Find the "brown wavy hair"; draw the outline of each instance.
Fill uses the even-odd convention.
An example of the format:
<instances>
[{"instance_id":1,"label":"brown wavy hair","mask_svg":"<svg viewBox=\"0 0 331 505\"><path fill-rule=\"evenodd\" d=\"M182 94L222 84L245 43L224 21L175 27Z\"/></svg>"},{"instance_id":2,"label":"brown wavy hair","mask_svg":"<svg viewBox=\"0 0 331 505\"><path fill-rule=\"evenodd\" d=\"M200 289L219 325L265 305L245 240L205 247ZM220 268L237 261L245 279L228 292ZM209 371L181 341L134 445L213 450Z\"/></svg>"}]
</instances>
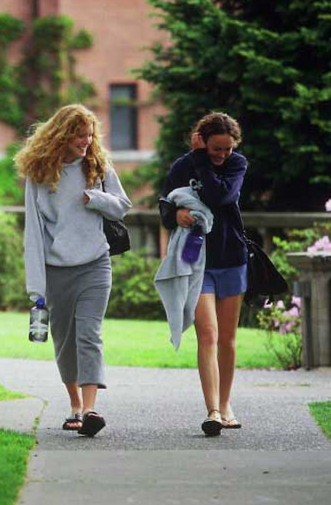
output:
<instances>
[{"instance_id":1,"label":"brown wavy hair","mask_svg":"<svg viewBox=\"0 0 331 505\"><path fill-rule=\"evenodd\" d=\"M79 103L61 107L48 121L33 126L33 133L28 137L24 146L15 156L15 162L20 175L24 177L28 177L34 182L40 184L45 183L50 185L52 190L55 190L60 179L68 142L77 136L82 127L93 125L93 139L87 150L86 155L83 159L82 167L88 188L93 187L98 176L103 180L108 166L111 162L108 152L102 147L99 123L94 113Z\"/></svg>"},{"instance_id":2,"label":"brown wavy hair","mask_svg":"<svg viewBox=\"0 0 331 505\"><path fill-rule=\"evenodd\" d=\"M235 142L235 146L238 146L241 141L241 129L239 123L233 118L227 114L222 112L211 112L198 121L193 128L192 133L199 133L204 141L206 143L211 135L217 135L228 134L233 138Z\"/></svg>"}]
</instances>

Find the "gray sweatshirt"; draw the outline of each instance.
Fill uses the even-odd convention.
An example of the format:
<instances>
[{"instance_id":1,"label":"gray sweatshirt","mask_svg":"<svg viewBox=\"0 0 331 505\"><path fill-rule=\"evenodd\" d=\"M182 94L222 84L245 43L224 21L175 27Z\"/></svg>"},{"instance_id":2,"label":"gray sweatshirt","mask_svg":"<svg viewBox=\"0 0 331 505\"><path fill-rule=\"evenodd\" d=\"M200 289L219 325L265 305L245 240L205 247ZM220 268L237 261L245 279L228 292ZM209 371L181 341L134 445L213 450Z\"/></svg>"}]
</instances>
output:
<instances>
[{"instance_id":1,"label":"gray sweatshirt","mask_svg":"<svg viewBox=\"0 0 331 505\"><path fill-rule=\"evenodd\" d=\"M162 261L154 279L154 284L164 306L171 333L171 341L177 351L180 346L182 335L194 322L196 306L200 295L203 281L205 264L205 241L200 252L198 260L192 264L187 263L182 260L182 251L191 228L178 227L172 231L168 245L167 254ZM211 231L213 223L213 215L209 208L201 202L197 193L190 187L182 187L174 190L166 197L178 207L185 207L191 209L190 214L197 219L205 235Z\"/></svg>"},{"instance_id":2,"label":"gray sweatshirt","mask_svg":"<svg viewBox=\"0 0 331 505\"><path fill-rule=\"evenodd\" d=\"M130 207L131 203L124 191L118 178L113 168L109 166L104 183L105 193L99 177L93 189L86 189L85 177L81 169L82 160L79 158L70 164L64 164L56 191L51 191L49 184L35 184L28 178L26 182L25 205L26 209L25 226L25 250L26 284L28 294L33 301L40 297L45 298L46 282L45 265L49 265L65 267L85 264L99 258L109 247L103 232L103 217L112 220L122 219ZM83 199L84 193L88 195L90 199L89 203L84 204Z\"/></svg>"}]
</instances>

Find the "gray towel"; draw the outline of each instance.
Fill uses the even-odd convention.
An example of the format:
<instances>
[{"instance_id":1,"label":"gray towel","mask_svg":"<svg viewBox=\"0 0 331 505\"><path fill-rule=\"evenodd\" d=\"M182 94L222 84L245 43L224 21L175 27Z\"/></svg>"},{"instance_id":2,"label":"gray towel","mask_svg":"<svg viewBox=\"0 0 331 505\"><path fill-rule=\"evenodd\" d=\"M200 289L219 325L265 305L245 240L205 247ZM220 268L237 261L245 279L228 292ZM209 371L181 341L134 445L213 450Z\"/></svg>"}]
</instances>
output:
<instances>
[{"instance_id":1,"label":"gray towel","mask_svg":"<svg viewBox=\"0 0 331 505\"><path fill-rule=\"evenodd\" d=\"M170 340L177 351L181 342L182 333L188 329L194 321L195 315L195 310L201 290L203 280L205 264L205 244L204 242L198 260L192 264L184 262L181 257L183 247L190 229L178 226L170 235L166 257L162 261L154 279L154 283L164 306L171 333ZM167 198L178 207L185 207L191 209L190 214L200 222L204 234L211 232L213 222L213 215L207 206L201 202L197 193L190 187L182 187L172 191Z\"/></svg>"}]
</instances>

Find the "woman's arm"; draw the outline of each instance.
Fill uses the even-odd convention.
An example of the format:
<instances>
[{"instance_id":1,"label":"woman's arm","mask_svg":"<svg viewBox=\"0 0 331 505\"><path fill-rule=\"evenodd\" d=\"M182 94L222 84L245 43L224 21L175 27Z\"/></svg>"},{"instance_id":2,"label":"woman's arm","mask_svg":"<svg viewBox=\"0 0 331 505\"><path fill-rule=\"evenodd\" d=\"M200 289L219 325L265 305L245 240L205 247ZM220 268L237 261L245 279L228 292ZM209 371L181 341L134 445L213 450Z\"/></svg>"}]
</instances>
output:
<instances>
[{"instance_id":1,"label":"woman's arm","mask_svg":"<svg viewBox=\"0 0 331 505\"><path fill-rule=\"evenodd\" d=\"M237 201L243 182L247 167L247 160L242 156L232 154L229 159L224 162L224 167L221 174L217 175L212 169L207 159L207 153L199 151L193 151L192 155L199 178L202 184L202 188L199 192L201 198L206 205L226 205Z\"/></svg>"},{"instance_id":2,"label":"woman's arm","mask_svg":"<svg viewBox=\"0 0 331 505\"><path fill-rule=\"evenodd\" d=\"M191 226L195 221L189 213L191 209L181 208L177 208L175 204L167 200L166 196L164 196L159 199L159 208L161 220L164 227L169 230L173 230L178 226L187 227ZM188 169L189 169L187 157L181 157L173 164L166 178L163 191L163 195L167 195L174 189L188 185L187 176Z\"/></svg>"},{"instance_id":3,"label":"woman's arm","mask_svg":"<svg viewBox=\"0 0 331 505\"><path fill-rule=\"evenodd\" d=\"M25 195L25 226L24 239L25 259L26 281L26 286L27 292L31 300L35 301L39 298L45 298L46 290L45 254L44 251L44 223L43 218L37 206L37 187L29 178L26 180Z\"/></svg>"},{"instance_id":4,"label":"woman's arm","mask_svg":"<svg viewBox=\"0 0 331 505\"><path fill-rule=\"evenodd\" d=\"M110 167L106 174L104 185L104 192L97 189L85 190L85 194L90 200L85 199L86 205L87 208L99 211L104 217L110 220L118 220L123 218L127 212L132 206L131 202L127 196L114 169Z\"/></svg>"},{"instance_id":5,"label":"woman's arm","mask_svg":"<svg viewBox=\"0 0 331 505\"><path fill-rule=\"evenodd\" d=\"M195 170L202 184L202 189L198 191L202 199L206 205L226 205L237 201L239 196L240 190L242 186L245 173L247 169L247 161L245 157L236 153L231 154L220 167L220 173L216 174L207 152L206 145L200 134L196 132L192 136L191 141L192 151L190 154L191 159L195 167Z\"/></svg>"}]
</instances>

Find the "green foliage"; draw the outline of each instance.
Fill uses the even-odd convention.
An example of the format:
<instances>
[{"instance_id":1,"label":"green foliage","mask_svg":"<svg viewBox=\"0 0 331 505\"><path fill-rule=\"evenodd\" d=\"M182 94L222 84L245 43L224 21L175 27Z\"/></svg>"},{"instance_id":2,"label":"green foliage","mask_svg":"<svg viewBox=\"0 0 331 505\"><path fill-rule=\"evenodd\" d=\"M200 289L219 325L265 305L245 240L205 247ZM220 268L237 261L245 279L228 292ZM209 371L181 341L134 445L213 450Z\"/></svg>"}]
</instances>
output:
<instances>
[{"instance_id":1,"label":"green foliage","mask_svg":"<svg viewBox=\"0 0 331 505\"><path fill-rule=\"evenodd\" d=\"M20 37L23 33L24 29L24 25L23 21L19 19L14 17L8 13L0 12L0 44L2 47L0 51L7 47L9 45Z\"/></svg>"},{"instance_id":2,"label":"green foliage","mask_svg":"<svg viewBox=\"0 0 331 505\"><path fill-rule=\"evenodd\" d=\"M133 200L135 192L144 186L149 186L151 181L158 175L159 171L159 167L157 162L155 160L149 161L139 166L133 170L129 170L121 172L121 182L126 192L131 200ZM140 204L144 204L155 208L157 201L156 195L154 194L152 195L145 195L141 197L139 201L134 203Z\"/></svg>"},{"instance_id":3,"label":"green foliage","mask_svg":"<svg viewBox=\"0 0 331 505\"><path fill-rule=\"evenodd\" d=\"M309 1L242 0L219 2L208 0L148 0L156 10L157 26L167 34L165 43L152 46L153 59L146 62L138 72L139 76L154 85L168 110L168 114L160 119L160 135L157 145L161 172L155 183L159 190L170 163L187 149L187 136L193 124L204 114L212 110L225 111L238 119L243 127L244 136L243 151L250 163L241 198L245 208L261 208L284 210L322 210L331 186L329 163L331 148L331 74L329 68L331 46L325 42L331 38L331 2Z\"/></svg>"},{"instance_id":4,"label":"green foliage","mask_svg":"<svg viewBox=\"0 0 331 505\"><path fill-rule=\"evenodd\" d=\"M17 500L19 492L24 482L26 471L29 452L35 445L35 437L29 435L16 433L9 430L0 429L0 476L1 488L0 505L14 505Z\"/></svg>"},{"instance_id":5,"label":"green foliage","mask_svg":"<svg viewBox=\"0 0 331 505\"><path fill-rule=\"evenodd\" d=\"M14 17L3 18L0 14L0 33L4 18L10 28L13 24L13 36L7 35L7 41L0 54L0 120L15 128L19 135L25 134L27 128L31 123L44 120L53 114L55 110L68 103L77 102L89 104L89 102L96 94L93 84L84 78L77 75L75 69L76 61L73 53L78 49L85 49L92 45L92 36L85 30L81 30L76 34L72 33L74 24L71 18L67 16L47 16L39 18L33 21L29 35L29 42L26 46L20 61L16 66L9 63L6 51L9 44L21 36L23 31L23 24ZM3 37L10 32L9 27L4 33Z\"/></svg>"},{"instance_id":6,"label":"green foliage","mask_svg":"<svg viewBox=\"0 0 331 505\"><path fill-rule=\"evenodd\" d=\"M63 16L49 15L50 16L41 17L34 20L32 28L32 34L34 42L37 48L47 46L48 51L58 51L61 45L68 45L71 40L73 25L73 21L70 17L62 15Z\"/></svg>"},{"instance_id":7,"label":"green foliage","mask_svg":"<svg viewBox=\"0 0 331 505\"><path fill-rule=\"evenodd\" d=\"M83 29L76 34L71 43L71 47L75 49L86 49L92 46L93 44L93 37L87 30Z\"/></svg>"},{"instance_id":8,"label":"green foliage","mask_svg":"<svg viewBox=\"0 0 331 505\"><path fill-rule=\"evenodd\" d=\"M25 292L25 277L23 255L23 237L22 232L19 228L15 216L0 212L0 309L6 309L11 307L18 308L26 307L29 305L27 296Z\"/></svg>"},{"instance_id":9,"label":"green foliage","mask_svg":"<svg viewBox=\"0 0 331 505\"><path fill-rule=\"evenodd\" d=\"M300 252L305 251L314 244L314 242L324 235L330 235L331 231L331 223L326 222L322 223L316 223L312 228L288 230L286 238L274 237L273 240L275 247L275 249L272 254L272 259L276 266L287 281L290 287L294 281L298 279L299 273L296 269L289 264L286 254L290 252Z\"/></svg>"},{"instance_id":10,"label":"green foliage","mask_svg":"<svg viewBox=\"0 0 331 505\"><path fill-rule=\"evenodd\" d=\"M132 251L128 251L123 255L112 258L113 278L113 284L109 303L107 311L107 317L116 318L143 319L165 319L165 314L162 305L153 284L153 280L157 269L159 265L159 260L152 258L146 258L143 252L138 253Z\"/></svg>"},{"instance_id":11,"label":"green foliage","mask_svg":"<svg viewBox=\"0 0 331 505\"><path fill-rule=\"evenodd\" d=\"M301 326L300 299L293 299L297 302L292 304L291 310L286 310L282 301L265 306L257 315L260 328L266 331L267 337L266 345L268 350L274 353L280 365L286 370L296 369L302 366L302 345Z\"/></svg>"},{"instance_id":12,"label":"green foliage","mask_svg":"<svg viewBox=\"0 0 331 505\"><path fill-rule=\"evenodd\" d=\"M18 177L14 162L13 157L19 148L19 144L11 144L7 146L5 156L2 158L0 158L0 205L8 205L19 204L23 202L23 188L18 182Z\"/></svg>"}]
</instances>

